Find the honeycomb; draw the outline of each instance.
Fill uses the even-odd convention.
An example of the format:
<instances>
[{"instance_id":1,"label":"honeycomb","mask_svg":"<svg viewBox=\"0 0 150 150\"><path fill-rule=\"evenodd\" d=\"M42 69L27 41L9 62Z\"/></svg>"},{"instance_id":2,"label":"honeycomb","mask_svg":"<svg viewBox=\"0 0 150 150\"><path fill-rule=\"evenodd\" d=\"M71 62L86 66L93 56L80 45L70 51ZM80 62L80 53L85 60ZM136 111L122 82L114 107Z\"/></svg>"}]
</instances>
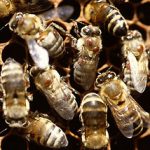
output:
<instances>
[{"instance_id":1,"label":"honeycomb","mask_svg":"<svg viewBox=\"0 0 150 150\"><path fill-rule=\"evenodd\" d=\"M86 149L82 146L81 139L81 123L79 120L79 114L76 115L73 120L69 121L64 121L61 117L56 114L54 110L50 109L44 96L40 92L36 90L35 85L31 79L31 89L30 89L33 93L34 99L31 103L31 111L37 111L48 114L56 124L62 128L65 131L68 138L69 144L67 148L62 148L65 150L79 150ZM149 18L150 10L150 0L112 0L115 6L119 9L121 13L126 19L130 29L135 29L139 30L142 34L146 47L150 48L150 16ZM116 126L110 110L108 110L108 121L109 125L108 130L110 137L110 141L107 150L118 150L122 149L129 150L148 150L150 139L150 129L146 130L146 128L141 135L135 138L129 139L125 138L120 132ZM25 44L24 40L15 35L9 30L8 25L0 30L0 50L1 54L0 61L0 66L9 57L13 58L22 64L24 64L26 58L31 59L27 52L27 48ZM98 71L102 71L112 66L118 74L121 70L122 57L120 52L120 48L117 43L119 39L109 36L103 35L103 50L100 54L100 60L98 68ZM48 150L49 148L44 147L30 141L30 142L19 136L15 134L8 127L5 123L1 110L0 128L1 136L1 150L8 150L12 149L19 150ZM81 22L89 23L84 17L84 9L89 0L50 0L55 8L65 5L69 5L74 8L74 11L70 17L67 21L63 21L62 19L58 18L57 19L53 18L52 21L59 22L62 27L67 30L67 32L72 34L74 24L72 20L83 21ZM64 57L60 59L58 63L55 67L62 76L70 75L66 80L71 86L79 92L79 94L76 94L77 101L79 105L83 96L87 93L82 89L76 85L73 79L72 67L73 63L73 57L75 52L71 49L67 39L65 39L66 49L68 52ZM137 101L146 111L150 112L150 102L148 97L150 92L149 82L145 92L142 94L133 93L133 96ZM0 27L3 27L9 20L12 14L1 19L0 23ZM93 91L93 88L88 91L88 92Z\"/></svg>"}]
</instances>

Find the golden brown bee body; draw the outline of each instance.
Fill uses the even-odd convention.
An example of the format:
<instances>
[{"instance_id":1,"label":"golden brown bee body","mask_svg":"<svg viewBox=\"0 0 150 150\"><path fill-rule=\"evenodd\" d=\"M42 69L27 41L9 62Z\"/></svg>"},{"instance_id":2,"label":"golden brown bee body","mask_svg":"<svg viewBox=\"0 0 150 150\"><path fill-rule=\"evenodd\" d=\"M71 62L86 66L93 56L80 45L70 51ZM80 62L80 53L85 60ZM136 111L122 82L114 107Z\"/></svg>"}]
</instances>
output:
<instances>
[{"instance_id":1,"label":"golden brown bee body","mask_svg":"<svg viewBox=\"0 0 150 150\"><path fill-rule=\"evenodd\" d=\"M96 86L100 88L100 89L99 93L102 98L108 105L113 115L117 125L119 129L124 136L128 138L131 138L138 135L142 132L143 128L144 127L148 127L150 124L149 117L149 113L148 113L141 108L141 106L135 101L131 95L130 96L129 90L123 81L117 78L114 72L110 71L109 72L103 73L97 77L97 79L95 83Z\"/></svg>"},{"instance_id":2,"label":"golden brown bee body","mask_svg":"<svg viewBox=\"0 0 150 150\"><path fill-rule=\"evenodd\" d=\"M86 26L81 29L81 35L82 37L77 40L77 45L76 43L77 50L79 50L78 54L78 58L76 62L74 64L74 81L79 85L85 90L88 90L93 84L95 80L96 76L96 72L99 59L99 54L102 48L101 37L101 32L99 28L95 26L89 25L90 26Z\"/></svg>"},{"instance_id":3,"label":"golden brown bee body","mask_svg":"<svg viewBox=\"0 0 150 150\"><path fill-rule=\"evenodd\" d=\"M74 116L77 110L78 106L76 99L68 85L61 79L59 74L56 70L51 67L50 67L46 69L45 70L34 75L34 81L37 88L38 89L46 96L47 100L51 107L53 107L60 116L64 119L69 120L73 119ZM34 69L35 68L31 69L31 73L34 73ZM36 68L35 69L36 71Z\"/></svg>"},{"instance_id":4,"label":"golden brown bee body","mask_svg":"<svg viewBox=\"0 0 150 150\"><path fill-rule=\"evenodd\" d=\"M19 11L32 13L37 13L45 11L51 8L52 7L52 3L50 1L46 0L40 1L42 0L1 0L0 3L0 18L6 17L13 14L14 13Z\"/></svg>"},{"instance_id":5,"label":"golden brown bee body","mask_svg":"<svg viewBox=\"0 0 150 150\"><path fill-rule=\"evenodd\" d=\"M10 127L21 127L27 123L27 118L29 110L29 102L27 99L26 91L27 87L27 80L25 79L25 75L22 68L20 64L14 60L10 58L8 58L5 62L2 67L1 76L1 81L4 92L3 109L4 116L6 121L6 123L8 123Z\"/></svg>"},{"instance_id":6,"label":"golden brown bee body","mask_svg":"<svg viewBox=\"0 0 150 150\"><path fill-rule=\"evenodd\" d=\"M83 130L82 137L82 141L85 147L92 149L99 149L103 148L107 146L109 140L109 136L106 127L107 129L107 106L103 101L98 94L94 93L87 93L83 98L80 108L80 119L82 123Z\"/></svg>"},{"instance_id":7,"label":"golden brown bee body","mask_svg":"<svg viewBox=\"0 0 150 150\"><path fill-rule=\"evenodd\" d=\"M42 32L45 28L43 20L39 17L37 15L33 14L18 12L16 13L12 16L12 17L9 22L9 26L10 30L11 30L16 33L22 38L26 40L30 39L34 39L39 37L39 33Z\"/></svg>"},{"instance_id":8,"label":"golden brown bee body","mask_svg":"<svg viewBox=\"0 0 150 150\"><path fill-rule=\"evenodd\" d=\"M0 3L0 18L6 17L7 16L16 10L14 5L11 0L1 0Z\"/></svg>"},{"instance_id":9,"label":"golden brown bee body","mask_svg":"<svg viewBox=\"0 0 150 150\"><path fill-rule=\"evenodd\" d=\"M125 19L121 14L117 8L112 5L111 5L103 0L98 1L94 0L87 4L87 5L85 9L85 18L88 20L92 23L96 25L102 26L109 32L115 36L122 36L126 35L128 27Z\"/></svg>"},{"instance_id":10,"label":"golden brown bee body","mask_svg":"<svg viewBox=\"0 0 150 150\"><path fill-rule=\"evenodd\" d=\"M122 48L122 52L125 59L125 63L123 65L124 77L124 81L130 88L131 89L138 91L140 93L144 92L145 88L146 89L148 70L148 55L145 48L144 41L140 32L136 30L129 30L126 36L122 37L122 44L123 42Z\"/></svg>"},{"instance_id":11,"label":"golden brown bee body","mask_svg":"<svg viewBox=\"0 0 150 150\"><path fill-rule=\"evenodd\" d=\"M26 138L27 140L36 142L38 144L46 147L53 148L59 148L66 147L68 145L68 141L66 136L62 129L60 128L49 119L45 117L37 115L35 117L34 115L29 117L29 124L26 128L22 128L20 131L20 135Z\"/></svg>"}]
</instances>

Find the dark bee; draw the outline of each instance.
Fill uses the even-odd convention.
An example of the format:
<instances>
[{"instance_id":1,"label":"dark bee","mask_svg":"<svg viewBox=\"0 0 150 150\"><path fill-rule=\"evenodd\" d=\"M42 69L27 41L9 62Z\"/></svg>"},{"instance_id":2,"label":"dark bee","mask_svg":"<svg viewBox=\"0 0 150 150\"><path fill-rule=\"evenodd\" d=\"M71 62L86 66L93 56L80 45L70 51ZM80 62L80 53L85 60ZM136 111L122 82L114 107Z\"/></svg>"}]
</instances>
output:
<instances>
[{"instance_id":1,"label":"dark bee","mask_svg":"<svg viewBox=\"0 0 150 150\"><path fill-rule=\"evenodd\" d=\"M49 66L47 69L41 70L40 70L36 67L32 67L31 71L31 75L33 76L36 87L46 96L48 102L56 111L61 117L67 120L72 120L78 108L78 103L77 105L76 99L72 91L67 83L64 82L61 78L58 72L53 68Z\"/></svg>"},{"instance_id":2,"label":"dark bee","mask_svg":"<svg viewBox=\"0 0 150 150\"><path fill-rule=\"evenodd\" d=\"M115 73L111 71L107 71L99 75L96 80L95 85L98 89L99 87L99 94L109 107L113 115L117 125L119 129L124 136L128 138L131 138L138 135L142 132L144 127L145 127L149 128L150 124L150 118L149 113L144 110L143 109L133 98L130 94L130 91L124 82L117 77Z\"/></svg>"},{"instance_id":3,"label":"dark bee","mask_svg":"<svg viewBox=\"0 0 150 150\"><path fill-rule=\"evenodd\" d=\"M60 128L55 124L44 114L32 114L34 115L29 115L29 119L28 117L29 123L27 127L17 130L18 134L30 141L33 141L40 145L50 148L62 148L68 146L68 141L66 136L62 129Z\"/></svg>"},{"instance_id":4,"label":"dark bee","mask_svg":"<svg viewBox=\"0 0 150 150\"><path fill-rule=\"evenodd\" d=\"M108 3L104 0L94 0L90 2L89 2L85 8L85 18L95 25L104 26L105 29L109 32L115 36L123 36L127 34L128 26L125 19L121 14L118 9L114 6Z\"/></svg>"},{"instance_id":5,"label":"dark bee","mask_svg":"<svg viewBox=\"0 0 150 150\"><path fill-rule=\"evenodd\" d=\"M83 132L82 135L82 141L85 147L92 149L100 149L107 146L109 140L109 136L106 127L107 129L108 124L107 123L107 106L103 101L99 95L95 93L87 93L83 98L80 107L80 119L82 123Z\"/></svg>"},{"instance_id":6,"label":"dark bee","mask_svg":"<svg viewBox=\"0 0 150 150\"><path fill-rule=\"evenodd\" d=\"M27 118L30 107L29 106L29 102L27 98L27 89L29 85L28 82L27 78L24 73L21 65L13 59L9 58L5 61L5 62L2 67L1 76L1 82L4 94L3 101L3 111L6 122L7 123L8 123L10 127L23 127L27 122Z\"/></svg>"},{"instance_id":7,"label":"dark bee","mask_svg":"<svg viewBox=\"0 0 150 150\"><path fill-rule=\"evenodd\" d=\"M122 52L125 59L125 63L123 65L124 79L123 79L124 81L130 88L131 89L138 91L140 93L144 92L144 91L146 88L148 72L149 72L148 63L148 54L147 54L143 38L142 39L142 35L139 31L135 30L129 30L126 36L122 37L122 44L123 42L122 48Z\"/></svg>"},{"instance_id":8,"label":"dark bee","mask_svg":"<svg viewBox=\"0 0 150 150\"><path fill-rule=\"evenodd\" d=\"M88 25L89 26L84 26L81 30L81 35L82 37L77 40L76 47L79 52L78 51L78 56L77 60L74 65L74 78L75 82L81 86L84 90L88 90L93 84L95 80L96 76L96 72L99 59L99 54L102 48L101 33L100 29L96 26Z\"/></svg>"}]
</instances>

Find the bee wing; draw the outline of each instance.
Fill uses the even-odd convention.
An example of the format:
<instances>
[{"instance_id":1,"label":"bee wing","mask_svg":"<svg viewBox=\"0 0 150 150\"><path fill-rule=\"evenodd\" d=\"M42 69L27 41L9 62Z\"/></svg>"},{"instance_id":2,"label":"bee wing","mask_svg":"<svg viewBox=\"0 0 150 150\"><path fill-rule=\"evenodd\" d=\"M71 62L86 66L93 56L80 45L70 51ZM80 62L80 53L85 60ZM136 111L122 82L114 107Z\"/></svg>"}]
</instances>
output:
<instances>
[{"instance_id":1,"label":"bee wing","mask_svg":"<svg viewBox=\"0 0 150 150\"><path fill-rule=\"evenodd\" d=\"M34 62L39 68L44 69L48 67L49 65L49 56L47 50L37 44L37 42L33 39L29 40L26 40L29 50L29 52Z\"/></svg>"},{"instance_id":2,"label":"bee wing","mask_svg":"<svg viewBox=\"0 0 150 150\"><path fill-rule=\"evenodd\" d=\"M40 14L40 17L41 15L44 19L48 20L54 18L59 18L65 21L70 18L74 11L74 8L72 6L66 5L65 6L61 6L57 8L51 9L45 12Z\"/></svg>"},{"instance_id":3,"label":"bee wing","mask_svg":"<svg viewBox=\"0 0 150 150\"><path fill-rule=\"evenodd\" d=\"M141 56L138 63L138 81L139 83L137 88L139 92L140 90L142 94L143 91L144 93L144 91L146 87L147 82L148 68L148 60L147 53L144 51Z\"/></svg>"},{"instance_id":4,"label":"bee wing","mask_svg":"<svg viewBox=\"0 0 150 150\"><path fill-rule=\"evenodd\" d=\"M135 106L138 111L139 113L140 111L141 119L142 117L144 127L149 128L150 126L150 114L143 109L132 97L132 102L133 102Z\"/></svg>"},{"instance_id":5,"label":"bee wing","mask_svg":"<svg viewBox=\"0 0 150 150\"><path fill-rule=\"evenodd\" d=\"M141 129L139 125L141 125L142 121L141 115L138 108L137 109L137 105L135 105L135 102L133 98L127 93L122 97L126 97L124 98L126 99L121 101L125 101L126 105L123 108L119 109L115 107L117 106L110 106L110 108L112 112L114 118L119 129L124 136L128 138L132 138L133 137L135 133L134 134L134 129ZM118 105L117 107L119 107ZM138 120L135 120L136 119ZM139 131L140 133L140 130Z\"/></svg>"},{"instance_id":6,"label":"bee wing","mask_svg":"<svg viewBox=\"0 0 150 150\"><path fill-rule=\"evenodd\" d=\"M131 77L135 90L139 92L140 93L142 93L144 91L145 87L143 87L143 80L141 80L142 78L140 74L139 65L139 63L134 55L130 52L128 52L127 59L129 60L131 75Z\"/></svg>"}]
</instances>

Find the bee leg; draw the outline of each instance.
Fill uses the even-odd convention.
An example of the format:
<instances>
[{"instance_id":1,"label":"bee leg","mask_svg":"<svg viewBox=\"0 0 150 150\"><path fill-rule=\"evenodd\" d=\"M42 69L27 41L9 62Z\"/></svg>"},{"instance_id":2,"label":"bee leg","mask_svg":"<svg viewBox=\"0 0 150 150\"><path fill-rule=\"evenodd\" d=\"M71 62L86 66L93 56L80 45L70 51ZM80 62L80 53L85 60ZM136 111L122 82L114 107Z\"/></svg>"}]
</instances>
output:
<instances>
[{"instance_id":1,"label":"bee leg","mask_svg":"<svg viewBox=\"0 0 150 150\"><path fill-rule=\"evenodd\" d=\"M33 94L29 92L28 93L27 91L26 96L29 101L33 101Z\"/></svg>"},{"instance_id":2,"label":"bee leg","mask_svg":"<svg viewBox=\"0 0 150 150\"><path fill-rule=\"evenodd\" d=\"M64 30L61 26L56 23L52 22L51 24L50 22L50 26L56 29L62 36L66 36L66 30Z\"/></svg>"},{"instance_id":3,"label":"bee leg","mask_svg":"<svg viewBox=\"0 0 150 150\"><path fill-rule=\"evenodd\" d=\"M80 140L80 137L72 132L68 129L64 132L67 134L73 137L78 140Z\"/></svg>"}]
</instances>

